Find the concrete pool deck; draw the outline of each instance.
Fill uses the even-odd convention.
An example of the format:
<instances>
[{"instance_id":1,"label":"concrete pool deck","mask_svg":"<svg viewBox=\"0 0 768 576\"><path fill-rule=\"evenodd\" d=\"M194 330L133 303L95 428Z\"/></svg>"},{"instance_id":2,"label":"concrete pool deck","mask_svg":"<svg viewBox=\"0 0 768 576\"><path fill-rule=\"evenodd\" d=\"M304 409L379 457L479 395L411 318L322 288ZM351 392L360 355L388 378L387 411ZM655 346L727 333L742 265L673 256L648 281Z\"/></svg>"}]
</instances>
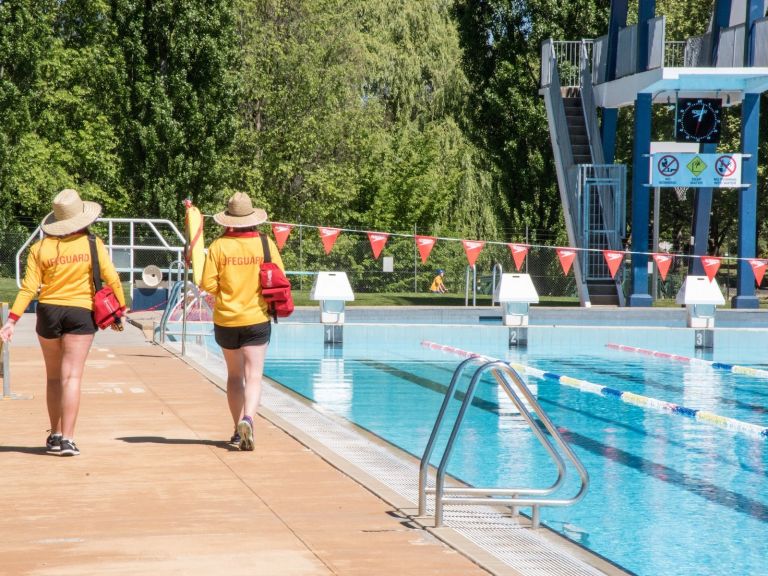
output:
<instances>
[{"instance_id":1,"label":"concrete pool deck","mask_svg":"<svg viewBox=\"0 0 768 576\"><path fill-rule=\"evenodd\" d=\"M243 454L225 444L232 429L223 392L206 377L163 348L147 342L141 330L129 325L122 335L108 331L98 334L86 365L76 440L83 454L71 459L46 454L43 445L48 425L45 404L44 366L34 335L34 316L27 314L19 324L11 350L11 391L17 398L0 401L0 464L2 471L0 533L0 572L4 575L215 575L469 575L489 573L411 522L395 509L263 417L256 420L256 452Z\"/></svg>"}]
</instances>

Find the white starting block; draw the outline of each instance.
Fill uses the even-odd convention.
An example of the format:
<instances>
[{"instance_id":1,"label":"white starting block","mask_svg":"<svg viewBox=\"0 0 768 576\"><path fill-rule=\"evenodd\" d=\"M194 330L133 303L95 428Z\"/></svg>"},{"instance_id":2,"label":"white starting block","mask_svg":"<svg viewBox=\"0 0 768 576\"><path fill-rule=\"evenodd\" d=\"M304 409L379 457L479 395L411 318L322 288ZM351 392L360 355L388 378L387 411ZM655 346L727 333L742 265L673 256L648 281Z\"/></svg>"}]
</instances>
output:
<instances>
[{"instance_id":1,"label":"white starting block","mask_svg":"<svg viewBox=\"0 0 768 576\"><path fill-rule=\"evenodd\" d=\"M343 340L343 326L345 319L345 301L354 301L355 298L349 281L345 272L319 272L316 277L309 298L320 302L320 321L325 327L325 333L324 340L326 344L340 344Z\"/></svg>"},{"instance_id":2,"label":"white starting block","mask_svg":"<svg viewBox=\"0 0 768 576\"><path fill-rule=\"evenodd\" d=\"M511 273L503 273L494 296L494 301L498 301L502 309L502 321L505 326L527 326L530 304L539 302L538 294L533 284L529 274Z\"/></svg>"},{"instance_id":3,"label":"white starting block","mask_svg":"<svg viewBox=\"0 0 768 576\"><path fill-rule=\"evenodd\" d=\"M713 278L711 282L707 276L687 276L676 297L676 304L686 305L687 313L687 326L694 328L714 328L716 306L725 304L725 299L717 283Z\"/></svg>"},{"instance_id":4,"label":"white starting block","mask_svg":"<svg viewBox=\"0 0 768 576\"><path fill-rule=\"evenodd\" d=\"M528 274L514 273L503 273L494 296L494 301L498 301L502 309L502 324L509 327L509 347L527 347L527 335L530 304L539 302L538 294Z\"/></svg>"}]
</instances>

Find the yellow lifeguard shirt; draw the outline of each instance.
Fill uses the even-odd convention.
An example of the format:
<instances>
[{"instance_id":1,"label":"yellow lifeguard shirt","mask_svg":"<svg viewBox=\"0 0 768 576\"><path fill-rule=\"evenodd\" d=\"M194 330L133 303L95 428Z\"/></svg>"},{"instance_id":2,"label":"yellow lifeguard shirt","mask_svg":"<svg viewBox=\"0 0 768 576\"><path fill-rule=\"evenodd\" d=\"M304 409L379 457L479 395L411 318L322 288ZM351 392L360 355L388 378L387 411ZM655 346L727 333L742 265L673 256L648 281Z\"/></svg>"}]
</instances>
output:
<instances>
[{"instance_id":1,"label":"yellow lifeguard shirt","mask_svg":"<svg viewBox=\"0 0 768 576\"><path fill-rule=\"evenodd\" d=\"M32 245L29 251L24 280L8 317L18 320L32 300L37 296L40 303L93 309L94 288L92 275L90 247L87 234L80 233L62 237L48 236ZM102 281L111 287L121 305L125 307L125 299L121 283L107 250L102 240L96 236L96 246L98 253Z\"/></svg>"},{"instance_id":2,"label":"yellow lifeguard shirt","mask_svg":"<svg viewBox=\"0 0 768 576\"><path fill-rule=\"evenodd\" d=\"M212 242L208 250L200 286L204 290L215 296L213 321L217 326L236 327L266 322L270 320L267 303L261 295L260 282L260 270L264 255L259 233L254 231L241 232L229 230ZM284 266L277 247L271 239L267 237L271 260L284 271Z\"/></svg>"}]
</instances>

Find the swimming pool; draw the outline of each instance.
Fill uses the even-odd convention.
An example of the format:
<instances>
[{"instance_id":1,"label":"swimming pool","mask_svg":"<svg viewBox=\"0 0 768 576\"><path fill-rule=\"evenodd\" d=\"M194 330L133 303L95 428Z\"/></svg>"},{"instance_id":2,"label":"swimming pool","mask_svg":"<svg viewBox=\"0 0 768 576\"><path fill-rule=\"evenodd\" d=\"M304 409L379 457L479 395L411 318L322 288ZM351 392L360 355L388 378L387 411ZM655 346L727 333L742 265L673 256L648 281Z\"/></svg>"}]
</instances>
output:
<instances>
[{"instance_id":1,"label":"swimming pool","mask_svg":"<svg viewBox=\"0 0 768 576\"><path fill-rule=\"evenodd\" d=\"M538 380L538 399L589 471L591 482L586 498L569 508L541 508L541 522L581 545L640 575L715 574L762 574L768 549L768 439L748 436L675 415L626 404L613 398L584 393L554 381ZM345 325L343 347L325 347L321 325L276 325L265 372L270 378L420 458L447 386L460 358L421 347L421 340L430 339L506 360L762 425L768 427L768 388L766 380L668 360L629 355L604 347L604 341L622 341L660 348L659 330L627 331L568 329L530 331L527 350L507 349L504 327L440 327ZM509 403L489 381L482 382L465 421L448 472L469 484L486 486L541 485L554 480L554 466ZM665 350L694 355L689 331L665 332ZM724 346L718 360L745 363L754 335L744 335L745 342ZM576 478L571 477L564 492L576 492Z\"/></svg>"}]
</instances>

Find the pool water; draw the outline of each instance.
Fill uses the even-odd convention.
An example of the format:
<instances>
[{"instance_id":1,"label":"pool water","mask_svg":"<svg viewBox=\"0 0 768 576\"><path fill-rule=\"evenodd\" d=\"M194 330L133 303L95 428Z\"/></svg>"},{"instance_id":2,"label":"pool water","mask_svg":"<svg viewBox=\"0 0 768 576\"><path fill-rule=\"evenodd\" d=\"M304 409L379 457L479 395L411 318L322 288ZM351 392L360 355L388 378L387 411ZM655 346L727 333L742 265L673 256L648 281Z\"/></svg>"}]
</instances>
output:
<instances>
[{"instance_id":1,"label":"pool water","mask_svg":"<svg viewBox=\"0 0 768 576\"><path fill-rule=\"evenodd\" d=\"M590 486L585 498L572 507L541 509L542 523L634 573L644 576L706 574L756 575L768 573L768 440L708 425L686 417L627 404L618 399L586 393L551 380L532 380L539 402L590 473ZM423 339L454 345L463 349L768 427L768 381L692 364L628 354L606 348L603 342L576 328L568 339L564 328L546 338L530 333L527 349L508 349L503 327L431 327L427 329L346 325L343 346L324 346L321 325L276 325L265 368L268 377L420 458L454 370L462 358L420 346ZM549 486L556 477L555 467L524 421L491 379L483 379L466 417L447 471L471 485L486 487ZM601 336L616 342L659 348L658 332L649 332L631 342L621 342L622 333ZM687 341L667 334L667 351L693 356L694 352ZM748 362L743 347L734 344L720 361ZM570 470L562 497L577 493L578 476ZM444 431L432 461L438 464L448 431Z\"/></svg>"}]
</instances>

